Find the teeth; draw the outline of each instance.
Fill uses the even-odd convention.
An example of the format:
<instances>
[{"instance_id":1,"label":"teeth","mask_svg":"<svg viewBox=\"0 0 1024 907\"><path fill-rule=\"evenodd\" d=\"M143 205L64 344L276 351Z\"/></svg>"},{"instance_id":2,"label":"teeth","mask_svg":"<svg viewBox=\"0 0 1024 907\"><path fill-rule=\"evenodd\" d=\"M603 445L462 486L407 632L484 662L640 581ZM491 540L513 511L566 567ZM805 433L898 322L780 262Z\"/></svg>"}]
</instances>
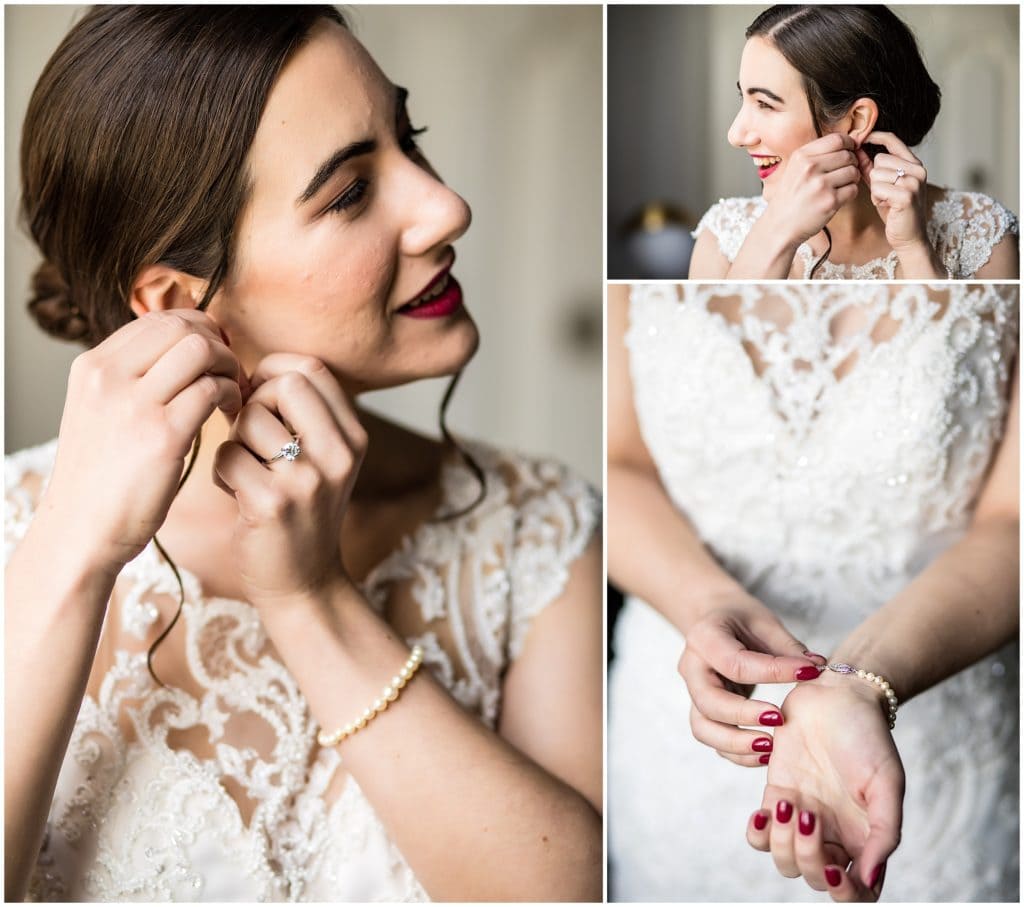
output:
<instances>
[{"instance_id":1,"label":"teeth","mask_svg":"<svg viewBox=\"0 0 1024 907\"><path fill-rule=\"evenodd\" d=\"M440 296L447 288L449 281L449 274L446 272L442 277L423 294L408 307L415 308Z\"/></svg>"},{"instance_id":2,"label":"teeth","mask_svg":"<svg viewBox=\"0 0 1024 907\"><path fill-rule=\"evenodd\" d=\"M757 166L763 168L769 167L781 162L782 158L777 156L767 157L760 157L754 156L753 159Z\"/></svg>"}]
</instances>

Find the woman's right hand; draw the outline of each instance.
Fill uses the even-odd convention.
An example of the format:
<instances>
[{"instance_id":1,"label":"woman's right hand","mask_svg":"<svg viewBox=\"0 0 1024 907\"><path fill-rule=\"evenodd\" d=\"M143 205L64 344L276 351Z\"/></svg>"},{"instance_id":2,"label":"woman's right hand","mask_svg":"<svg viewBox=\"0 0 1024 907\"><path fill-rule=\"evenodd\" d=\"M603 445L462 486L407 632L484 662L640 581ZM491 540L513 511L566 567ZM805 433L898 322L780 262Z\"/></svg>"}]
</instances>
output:
<instances>
[{"instance_id":1,"label":"woman's right hand","mask_svg":"<svg viewBox=\"0 0 1024 907\"><path fill-rule=\"evenodd\" d=\"M122 327L97 346L77 356L71 367L53 474L41 504L77 543L92 546L88 554L95 567L113 575L143 550L165 520L183 472L185 459L199 430L216 408L233 415L243 406L239 382L245 380L237 359L224 343L214 320L199 310L178 309L147 314Z\"/></svg>"},{"instance_id":2,"label":"woman's right hand","mask_svg":"<svg viewBox=\"0 0 1024 907\"><path fill-rule=\"evenodd\" d=\"M744 766L757 767L768 763L774 740L769 734L745 729L752 727L774 728L783 724L783 716L779 708L767 702L748 699L753 687L759 683L789 683L817 678L824 656L806 652L806 647L789 633L770 609L750 596L711 607L686 630L686 646L679 663L679 671L687 685L692 702L690 724L695 738L716 750L723 757Z\"/></svg>"},{"instance_id":3,"label":"woman's right hand","mask_svg":"<svg viewBox=\"0 0 1024 907\"><path fill-rule=\"evenodd\" d=\"M849 135L842 133L830 133L814 140L798 149L790 156L776 186L772 187L765 216L770 216L780 231L796 244L805 242L820 232L844 204L852 200L857 196L861 175L855 151L856 143Z\"/></svg>"}]
</instances>

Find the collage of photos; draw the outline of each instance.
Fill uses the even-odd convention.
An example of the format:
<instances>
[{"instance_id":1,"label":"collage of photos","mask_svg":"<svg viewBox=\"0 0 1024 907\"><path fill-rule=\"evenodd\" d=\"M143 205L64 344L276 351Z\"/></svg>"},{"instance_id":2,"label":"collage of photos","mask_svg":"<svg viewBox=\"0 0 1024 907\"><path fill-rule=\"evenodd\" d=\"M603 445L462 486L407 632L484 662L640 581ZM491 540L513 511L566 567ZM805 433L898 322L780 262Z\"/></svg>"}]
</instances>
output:
<instances>
[{"instance_id":1,"label":"collage of photos","mask_svg":"<svg viewBox=\"0 0 1024 907\"><path fill-rule=\"evenodd\" d=\"M6 902L1020 903L1020 5L535 4L163 5L5 5L5 270L4 885Z\"/></svg>"}]
</instances>

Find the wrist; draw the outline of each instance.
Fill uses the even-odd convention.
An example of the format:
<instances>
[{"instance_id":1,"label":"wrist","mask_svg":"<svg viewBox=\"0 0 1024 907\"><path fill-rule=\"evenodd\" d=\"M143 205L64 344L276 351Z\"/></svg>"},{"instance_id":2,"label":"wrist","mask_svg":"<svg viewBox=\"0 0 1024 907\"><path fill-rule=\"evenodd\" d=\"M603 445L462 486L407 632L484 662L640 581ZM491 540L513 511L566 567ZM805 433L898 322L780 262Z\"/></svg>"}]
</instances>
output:
<instances>
[{"instance_id":1,"label":"wrist","mask_svg":"<svg viewBox=\"0 0 1024 907\"><path fill-rule=\"evenodd\" d=\"M934 249L923 238L906 244L893 244L893 248L899 260L904 279L937 278L945 279L949 276L947 270Z\"/></svg>"},{"instance_id":2,"label":"wrist","mask_svg":"<svg viewBox=\"0 0 1024 907\"><path fill-rule=\"evenodd\" d=\"M878 704L885 719L890 728L894 726L898 701L898 695L893 687L889 676L857 662L852 662L833 656L827 664L838 666L841 670L824 669L820 679L826 685L841 686L846 685L849 690L861 698L872 701Z\"/></svg>"}]
</instances>

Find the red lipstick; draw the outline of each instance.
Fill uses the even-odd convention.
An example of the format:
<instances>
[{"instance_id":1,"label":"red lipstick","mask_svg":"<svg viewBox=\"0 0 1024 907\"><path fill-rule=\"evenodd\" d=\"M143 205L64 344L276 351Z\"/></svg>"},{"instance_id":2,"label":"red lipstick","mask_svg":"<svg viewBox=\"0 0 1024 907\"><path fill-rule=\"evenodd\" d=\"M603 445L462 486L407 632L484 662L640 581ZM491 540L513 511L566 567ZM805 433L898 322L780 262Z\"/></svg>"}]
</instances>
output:
<instances>
[{"instance_id":1,"label":"red lipstick","mask_svg":"<svg viewBox=\"0 0 1024 907\"><path fill-rule=\"evenodd\" d=\"M462 308L463 300L461 288L458 282L451 274L446 272L441 278L444 282L443 288L437 296L422 302L415 301L404 306L397 310L397 314L412 318L427 319L448 317Z\"/></svg>"}]
</instances>

